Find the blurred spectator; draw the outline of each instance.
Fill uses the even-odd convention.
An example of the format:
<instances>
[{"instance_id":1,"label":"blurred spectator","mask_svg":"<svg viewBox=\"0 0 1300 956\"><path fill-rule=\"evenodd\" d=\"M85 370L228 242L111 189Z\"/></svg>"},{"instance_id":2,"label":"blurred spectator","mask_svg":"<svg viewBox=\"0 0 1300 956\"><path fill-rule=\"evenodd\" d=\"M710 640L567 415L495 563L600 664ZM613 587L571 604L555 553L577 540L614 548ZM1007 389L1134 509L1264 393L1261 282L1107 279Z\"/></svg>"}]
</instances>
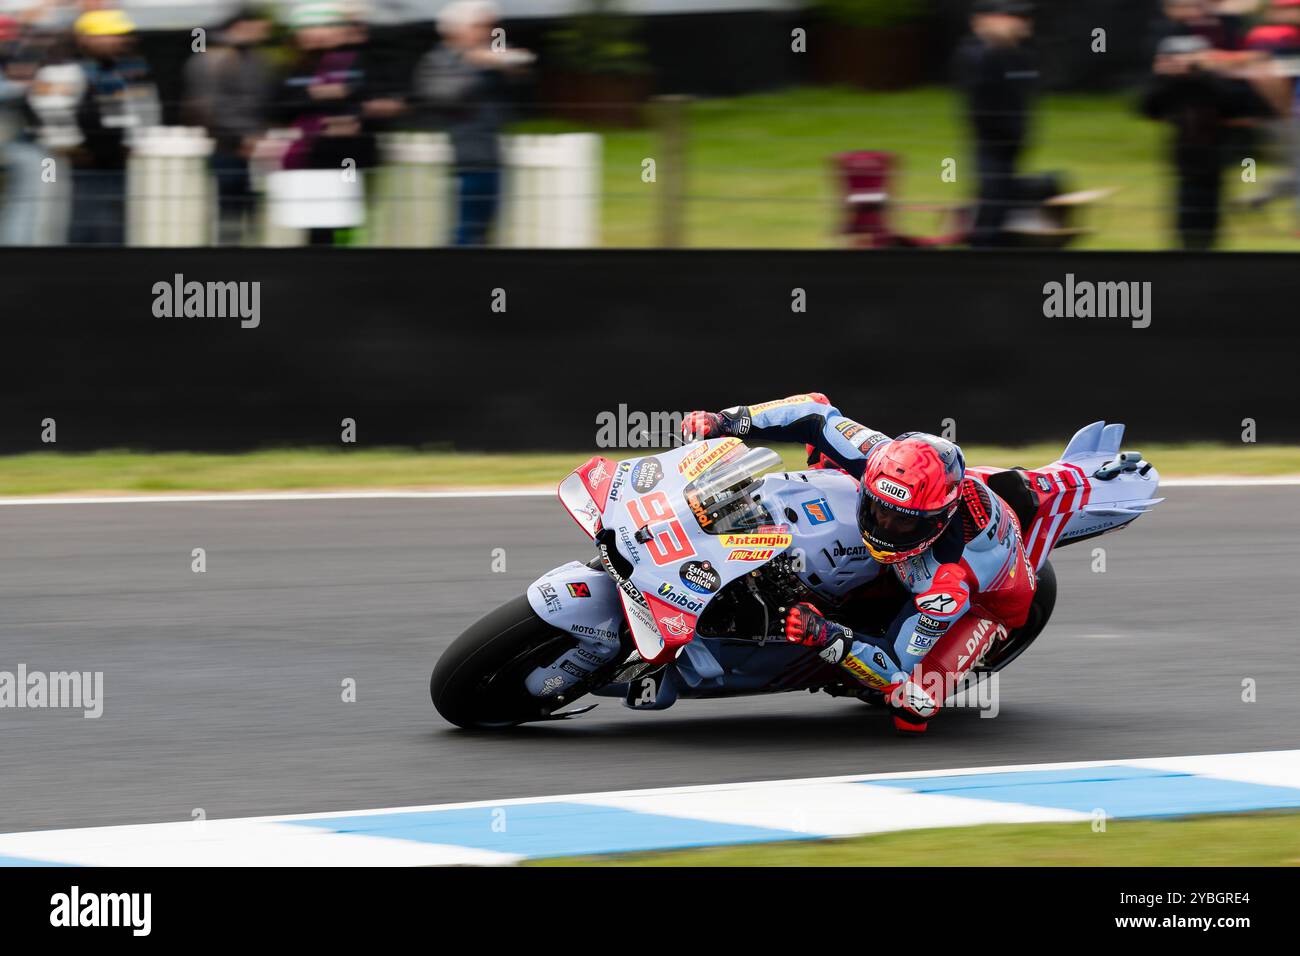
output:
<instances>
[{"instance_id":1,"label":"blurred spectator","mask_svg":"<svg viewBox=\"0 0 1300 956\"><path fill-rule=\"evenodd\" d=\"M215 142L210 165L217 184L220 216L219 243L239 243L244 235L245 219L251 215L254 199L249 172L249 160L258 141L267 128L271 96L277 79L271 64L261 48L270 36L271 23L266 15L249 7L233 13L217 34L215 44L205 52L194 52L185 66L185 121L205 128Z\"/></svg>"},{"instance_id":2,"label":"blurred spectator","mask_svg":"<svg viewBox=\"0 0 1300 956\"><path fill-rule=\"evenodd\" d=\"M1276 107L1280 116L1271 123L1274 145L1288 167L1288 173L1273 179L1257 193L1245 199L1247 205L1257 208L1279 198L1300 199L1297 194L1300 189L1300 91L1295 78L1300 72L1300 0L1272 0L1259 23L1248 32L1244 41L1247 49L1266 52L1270 57L1279 88Z\"/></svg>"},{"instance_id":3,"label":"blurred spectator","mask_svg":"<svg viewBox=\"0 0 1300 956\"><path fill-rule=\"evenodd\" d=\"M374 137L363 123L368 105L378 98L364 57L365 35L362 27L349 21L341 4L329 2L307 2L295 8L291 20L297 52L296 59L281 84L277 109L279 125L290 127L298 134L282 156L282 166L290 170L323 169L363 171L376 165L377 151ZM309 241L315 245L332 245L336 239L335 228L311 228Z\"/></svg>"},{"instance_id":4,"label":"blurred spectator","mask_svg":"<svg viewBox=\"0 0 1300 956\"><path fill-rule=\"evenodd\" d=\"M970 242L973 247L989 247L1007 244L1004 222L1019 197L1018 164L1025 144L1031 99L1038 75L1033 57L1024 45L1032 33L1032 5L1022 0L976 0L971 19L971 34L958 46L955 68L958 83L965 92L967 116L975 138L978 185L977 207Z\"/></svg>"},{"instance_id":5,"label":"blurred spectator","mask_svg":"<svg viewBox=\"0 0 1300 956\"><path fill-rule=\"evenodd\" d=\"M0 165L3 169L5 191L0 212L0 245L35 245L37 240L37 219L42 153L34 139L34 120L28 102L28 92L39 64L39 53L33 45L25 41L19 21L0 15Z\"/></svg>"},{"instance_id":6,"label":"blurred spectator","mask_svg":"<svg viewBox=\"0 0 1300 956\"><path fill-rule=\"evenodd\" d=\"M126 169L132 131L160 122L161 112L158 95L145 61L134 54L134 24L122 10L105 8L83 13L73 24L86 85L76 112L82 140L73 153L74 185L70 241L74 244L122 244L125 237L125 203Z\"/></svg>"},{"instance_id":7,"label":"blurred spectator","mask_svg":"<svg viewBox=\"0 0 1300 956\"><path fill-rule=\"evenodd\" d=\"M1176 228L1183 249L1204 250L1212 249L1217 239L1221 213L1223 172L1233 123L1247 119L1273 116L1275 111L1247 80L1245 72L1260 54L1231 49L1236 40L1235 24L1216 15L1207 0L1164 0L1164 18L1155 28L1153 79L1141 103L1145 115L1168 122L1173 128L1173 158L1178 182Z\"/></svg>"},{"instance_id":8,"label":"blurred spectator","mask_svg":"<svg viewBox=\"0 0 1300 956\"><path fill-rule=\"evenodd\" d=\"M42 157L52 160L51 177L39 177L39 201L36 205L35 243L39 245L65 244L68 240L72 198L72 152L84 140L78 124L77 109L86 89L86 75L76 60L71 29L47 21L30 33L29 38L39 65L28 88L27 102L34 125L33 136Z\"/></svg>"},{"instance_id":9,"label":"blurred spectator","mask_svg":"<svg viewBox=\"0 0 1300 956\"><path fill-rule=\"evenodd\" d=\"M417 67L414 83L416 97L431 113L434 124L447 130L451 141L458 189L458 218L453 240L458 246L485 245L499 206L501 157L498 136L507 116L507 99L511 85L534 59L531 53L494 42L493 32L498 20L497 7L487 0L456 0L441 11L437 27L443 43L425 56Z\"/></svg>"}]
</instances>

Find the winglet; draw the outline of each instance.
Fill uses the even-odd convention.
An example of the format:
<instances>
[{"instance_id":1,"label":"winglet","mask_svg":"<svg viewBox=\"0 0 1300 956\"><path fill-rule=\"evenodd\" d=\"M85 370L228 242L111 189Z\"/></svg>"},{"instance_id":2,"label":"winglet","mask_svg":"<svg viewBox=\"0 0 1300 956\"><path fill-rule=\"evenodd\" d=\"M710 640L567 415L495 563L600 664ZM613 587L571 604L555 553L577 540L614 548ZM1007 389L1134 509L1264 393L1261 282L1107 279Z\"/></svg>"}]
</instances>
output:
<instances>
[{"instance_id":1,"label":"winglet","mask_svg":"<svg viewBox=\"0 0 1300 956\"><path fill-rule=\"evenodd\" d=\"M1096 421L1078 430L1067 445L1059 460L1064 461L1096 454L1103 440L1107 427L1105 421ZM1123 425L1118 426L1122 433Z\"/></svg>"}]
</instances>

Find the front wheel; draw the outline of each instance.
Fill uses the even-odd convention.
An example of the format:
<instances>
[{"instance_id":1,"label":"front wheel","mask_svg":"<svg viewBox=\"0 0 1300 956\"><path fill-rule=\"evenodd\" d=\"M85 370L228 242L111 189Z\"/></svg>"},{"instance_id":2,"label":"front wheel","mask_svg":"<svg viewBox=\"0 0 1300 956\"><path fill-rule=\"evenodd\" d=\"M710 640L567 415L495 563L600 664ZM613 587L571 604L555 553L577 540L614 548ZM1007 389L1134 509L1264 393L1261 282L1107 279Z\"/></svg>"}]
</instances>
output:
<instances>
[{"instance_id":1,"label":"front wheel","mask_svg":"<svg viewBox=\"0 0 1300 956\"><path fill-rule=\"evenodd\" d=\"M577 639L539 619L525 596L520 596L487 615L461 634L440 657L429 680L432 702L441 716L461 728L505 728L547 717L559 702L542 700L529 693L523 682L535 668L551 662L575 644Z\"/></svg>"}]
</instances>

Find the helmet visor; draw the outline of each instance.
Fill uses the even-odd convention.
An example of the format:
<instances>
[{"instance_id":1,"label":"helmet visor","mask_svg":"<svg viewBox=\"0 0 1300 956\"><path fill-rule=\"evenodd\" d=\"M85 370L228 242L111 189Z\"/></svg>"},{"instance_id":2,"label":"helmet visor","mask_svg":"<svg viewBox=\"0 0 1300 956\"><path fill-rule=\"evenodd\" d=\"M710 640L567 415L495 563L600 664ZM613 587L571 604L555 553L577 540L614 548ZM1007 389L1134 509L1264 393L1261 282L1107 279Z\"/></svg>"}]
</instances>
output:
<instances>
[{"instance_id":1,"label":"helmet visor","mask_svg":"<svg viewBox=\"0 0 1300 956\"><path fill-rule=\"evenodd\" d=\"M859 500L858 523L865 543L880 551L901 552L913 550L937 537L945 525L950 508L946 507L932 511L925 512L902 508L876 496L865 488Z\"/></svg>"}]
</instances>

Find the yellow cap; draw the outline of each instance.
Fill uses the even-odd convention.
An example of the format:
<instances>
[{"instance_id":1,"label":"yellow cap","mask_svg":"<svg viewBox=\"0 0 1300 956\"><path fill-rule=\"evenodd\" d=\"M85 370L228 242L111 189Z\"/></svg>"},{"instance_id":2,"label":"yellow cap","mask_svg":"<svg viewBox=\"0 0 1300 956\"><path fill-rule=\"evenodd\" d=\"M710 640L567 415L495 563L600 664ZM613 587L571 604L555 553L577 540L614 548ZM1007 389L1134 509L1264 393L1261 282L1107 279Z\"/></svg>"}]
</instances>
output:
<instances>
[{"instance_id":1,"label":"yellow cap","mask_svg":"<svg viewBox=\"0 0 1300 956\"><path fill-rule=\"evenodd\" d=\"M100 9L85 12L74 22L74 30L78 35L91 36L113 36L133 33L136 27L127 14L119 9Z\"/></svg>"}]
</instances>

